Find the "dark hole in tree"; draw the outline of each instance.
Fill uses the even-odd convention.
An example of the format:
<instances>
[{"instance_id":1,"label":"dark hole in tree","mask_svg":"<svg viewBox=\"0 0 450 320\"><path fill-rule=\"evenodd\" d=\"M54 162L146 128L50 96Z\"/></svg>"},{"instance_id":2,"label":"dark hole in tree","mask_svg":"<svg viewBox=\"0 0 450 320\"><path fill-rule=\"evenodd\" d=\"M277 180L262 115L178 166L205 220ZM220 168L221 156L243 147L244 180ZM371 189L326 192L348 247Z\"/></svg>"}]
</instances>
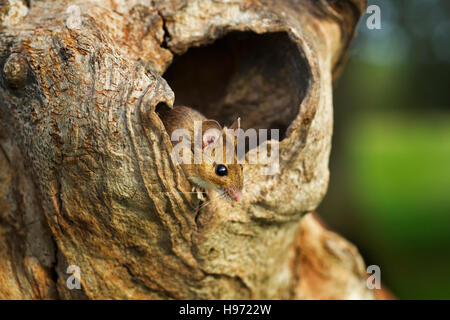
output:
<instances>
[{"instance_id":1,"label":"dark hole in tree","mask_svg":"<svg viewBox=\"0 0 450 320\"><path fill-rule=\"evenodd\" d=\"M290 39L287 33L283 32L258 35L252 32L233 32L207 46L191 48L183 55L176 57L164 76L175 93L175 104L190 106L202 112L206 117L217 120L223 125L230 125L237 117L241 117L241 123L244 130L249 128L280 129L280 139L284 138L287 128L298 114L300 104L306 93L310 77L309 67L297 44Z\"/></svg>"},{"instance_id":2,"label":"dark hole in tree","mask_svg":"<svg viewBox=\"0 0 450 320\"><path fill-rule=\"evenodd\" d=\"M159 102L155 107L155 112L158 114L162 114L166 112L170 112L170 107L164 102Z\"/></svg>"}]
</instances>

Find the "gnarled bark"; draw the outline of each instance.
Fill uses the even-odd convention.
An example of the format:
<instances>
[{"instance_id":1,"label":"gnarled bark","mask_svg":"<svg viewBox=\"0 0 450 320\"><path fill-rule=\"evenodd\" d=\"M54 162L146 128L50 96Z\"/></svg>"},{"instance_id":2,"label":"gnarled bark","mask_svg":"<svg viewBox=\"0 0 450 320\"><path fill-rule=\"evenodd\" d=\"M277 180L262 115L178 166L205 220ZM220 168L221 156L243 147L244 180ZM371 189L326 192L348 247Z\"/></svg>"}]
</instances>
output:
<instances>
[{"instance_id":1,"label":"gnarled bark","mask_svg":"<svg viewBox=\"0 0 450 320\"><path fill-rule=\"evenodd\" d=\"M321 227L308 213L315 209L326 192L332 123L332 82L342 63L345 52L365 4L363 0L327 1L262 0L220 1L197 0L137 1L16 1L3 1L0 12L0 60L2 73L0 79L0 232L0 298L193 298L197 299L320 298L371 298L372 294L365 286L364 265L355 248L345 240ZM188 104L225 124L239 115L245 128L279 128L283 134L280 143L280 172L274 176L261 175L264 165L245 166L244 197L240 203L230 203L209 194L211 203L202 208L181 168L172 162L170 140L158 115L159 108L172 107L175 99L178 104ZM81 290L70 290L66 285L68 265L77 265L81 272ZM81 25L73 24L68 5L76 5L81 14Z\"/></svg>"}]
</instances>

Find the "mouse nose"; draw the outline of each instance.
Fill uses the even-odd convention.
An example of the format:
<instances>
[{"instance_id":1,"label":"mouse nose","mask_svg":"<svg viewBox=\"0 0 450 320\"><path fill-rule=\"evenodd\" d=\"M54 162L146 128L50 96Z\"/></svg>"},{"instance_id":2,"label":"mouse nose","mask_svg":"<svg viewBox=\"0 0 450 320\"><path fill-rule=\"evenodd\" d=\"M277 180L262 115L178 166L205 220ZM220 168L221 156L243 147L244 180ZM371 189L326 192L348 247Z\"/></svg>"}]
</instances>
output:
<instances>
[{"instance_id":1,"label":"mouse nose","mask_svg":"<svg viewBox=\"0 0 450 320\"><path fill-rule=\"evenodd\" d=\"M235 193L234 191L233 197L232 197L235 202L236 200L236 202L241 200L242 198L242 192L240 191L236 191Z\"/></svg>"}]
</instances>

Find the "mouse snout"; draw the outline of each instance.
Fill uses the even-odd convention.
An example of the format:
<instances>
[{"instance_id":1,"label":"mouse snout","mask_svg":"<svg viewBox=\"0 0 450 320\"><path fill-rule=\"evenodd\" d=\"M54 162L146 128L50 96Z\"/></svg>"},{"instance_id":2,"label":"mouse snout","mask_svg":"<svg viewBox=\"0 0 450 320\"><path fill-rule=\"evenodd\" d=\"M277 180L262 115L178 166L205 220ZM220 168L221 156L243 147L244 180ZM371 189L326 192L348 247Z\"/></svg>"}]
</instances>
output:
<instances>
[{"instance_id":1,"label":"mouse snout","mask_svg":"<svg viewBox=\"0 0 450 320\"><path fill-rule=\"evenodd\" d=\"M233 186L228 188L227 188L226 192L229 198L230 198L234 201L240 201L242 198L242 191L237 188Z\"/></svg>"}]
</instances>

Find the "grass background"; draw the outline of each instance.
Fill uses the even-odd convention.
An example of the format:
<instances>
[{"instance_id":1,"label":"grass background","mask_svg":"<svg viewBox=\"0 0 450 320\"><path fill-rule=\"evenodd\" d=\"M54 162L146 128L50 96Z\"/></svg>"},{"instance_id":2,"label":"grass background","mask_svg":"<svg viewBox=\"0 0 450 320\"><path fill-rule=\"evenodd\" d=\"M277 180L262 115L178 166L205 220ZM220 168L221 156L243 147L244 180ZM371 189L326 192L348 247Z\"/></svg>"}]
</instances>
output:
<instances>
[{"instance_id":1,"label":"grass background","mask_svg":"<svg viewBox=\"0 0 450 320\"><path fill-rule=\"evenodd\" d=\"M393 1L368 1L381 7L382 30L369 30L366 26L367 14L358 26L358 35L352 47L347 67L335 87L335 132L330 162L331 178L328 193L318 211L333 229L347 237L358 246L368 265L375 264L380 266L382 282L400 299L450 299L450 1L441 0L397 0Z\"/></svg>"}]
</instances>

